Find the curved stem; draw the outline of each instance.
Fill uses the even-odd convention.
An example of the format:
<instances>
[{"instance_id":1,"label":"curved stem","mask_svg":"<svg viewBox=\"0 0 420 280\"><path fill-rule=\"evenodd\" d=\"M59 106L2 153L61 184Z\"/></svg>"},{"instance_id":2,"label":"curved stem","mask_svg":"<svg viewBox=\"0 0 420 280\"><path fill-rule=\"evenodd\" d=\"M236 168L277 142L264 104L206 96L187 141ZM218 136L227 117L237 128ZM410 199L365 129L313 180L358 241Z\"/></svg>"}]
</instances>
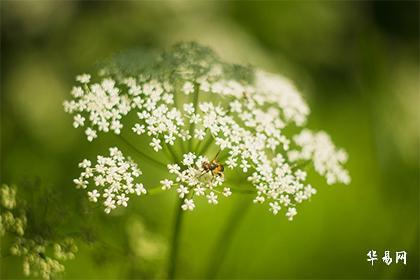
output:
<instances>
[{"instance_id":1,"label":"curved stem","mask_svg":"<svg viewBox=\"0 0 420 280\"><path fill-rule=\"evenodd\" d=\"M179 160L176 153L173 149L172 146L166 143L165 144L172 158L172 161L175 163L179 163Z\"/></svg>"},{"instance_id":2,"label":"curved stem","mask_svg":"<svg viewBox=\"0 0 420 280\"><path fill-rule=\"evenodd\" d=\"M140 156L149 161L155 165L160 168L164 167L165 168L167 167L166 164L162 163L163 162L158 161L152 157L151 157L144 153L136 147L121 135L118 135L119 138L128 146L140 155Z\"/></svg>"},{"instance_id":3,"label":"curved stem","mask_svg":"<svg viewBox=\"0 0 420 280\"><path fill-rule=\"evenodd\" d=\"M180 235L181 229L182 220L184 211L180 208L184 200L182 199L177 199L176 207L175 212L175 217L172 237L170 251L168 267L168 279L174 279L176 271L176 264L178 252Z\"/></svg>"},{"instance_id":4,"label":"curved stem","mask_svg":"<svg viewBox=\"0 0 420 280\"><path fill-rule=\"evenodd\" d=\"M250 205L250 201L240 201L233 211L230 215L216 241L216 243L210 256L206 279L212 279L216 277L225 258L229 250L234 236Z\"/></svg>"},{"instance_id":5,"label":"curved stem","mask_svg":"<svg viewBox=\"0 0 420 280\"><path fill-rule=\"evenodd\" d=\"M204 141L204 146L202 147L198 147L201 149L198 152L199 155L203 155L210 147L213 142L213 140L214 140L212 135L210 133L210 137L205 143ZM200 144L201 146L201 143Z\"/></svg>"}]
</instances>

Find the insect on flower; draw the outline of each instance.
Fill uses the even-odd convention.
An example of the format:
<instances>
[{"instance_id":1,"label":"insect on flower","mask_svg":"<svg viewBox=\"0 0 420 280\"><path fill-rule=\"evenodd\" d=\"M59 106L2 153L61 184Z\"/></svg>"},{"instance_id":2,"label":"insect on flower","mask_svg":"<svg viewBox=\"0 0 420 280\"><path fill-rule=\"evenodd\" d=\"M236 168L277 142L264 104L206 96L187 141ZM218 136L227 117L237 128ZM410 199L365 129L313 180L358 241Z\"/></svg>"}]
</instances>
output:
<instances>
[{"instance_id":1,"label":"insect on flower","mask_svg":"<svg viewBox=\"0 0 420 280\"><path fill-rule=\"evenodd\" d=\"M232 182L230 175L238 176L252 188L248 190L255 194L254 203L267 203L272 214L276 214L282 209L290 221L297 214L297 205L311 198L317 192L307 181L305 166L312 167L318 174L326 178L328 184L342 183L349 184L351 179L344 165L349 157L344 150L335 146L330 136L322 131L313 131L305 128L310 111L302 95L291 81L282 75L269 73L257 68L242 66L223 61L210 49L194 43L180 43L159 55L150 57L146 66L132 72L125 69L125 65L119 59L102 69L98 77L83 76L73 90L72 99L63 103L65 111L74 115L74 127L84 127L88 141L96 140L102 132L120 134L127 125L132 126L123 133L135 132L135 136L142 135L145 141L139 141L139 147L135 149L141 158L151 148L169 161L157 162L159 166L167 166L168 173L161 188L168 190L175 184L181 196L189 195L182 209L191 211L195 206L193 199L204 195L211 204L216 204L218 194L230 196L230 189L224 185L225 181ZM97 167L93 168L84 163L80 166L85 169L75 181L77 187L87 189L90 182L95 184L89 194L91 200L96 201L103 196L107 214L118 205L126 206L129 193L144 193L137 182L137 165L119 152L109 157L101 157ZM205 155L211 150L219 151L211 161ZM129 116L130 112L138 113L133 124ZM225 166L235 173L224 173ZM218 160L223 153L223 164Z\"/></svg>"},{"instance_id":2,"label":"insect on flower","mask_svg":"<svg viewBox=\"0 0 420 280\"><path fill-rule=\"evenodd\" d=\"M212 176L218 176L223 177L224 167L224 165L218 162L218 157L220 153L220 149L212 161L208 162L209 161L204 161L202 164L203 172L200 176L200 177L205 174L209 172L211 172Z\"/></svg>"}]
</instances>

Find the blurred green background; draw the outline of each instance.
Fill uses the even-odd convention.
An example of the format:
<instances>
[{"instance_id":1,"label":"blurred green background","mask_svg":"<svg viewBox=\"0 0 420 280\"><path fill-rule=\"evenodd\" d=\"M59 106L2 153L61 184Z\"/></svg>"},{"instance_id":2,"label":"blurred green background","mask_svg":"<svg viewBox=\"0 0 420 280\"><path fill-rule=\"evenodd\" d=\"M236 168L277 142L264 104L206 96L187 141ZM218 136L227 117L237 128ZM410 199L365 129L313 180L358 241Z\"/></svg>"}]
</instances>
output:
<instances>
[{"instance_id":1,"label":"blurred green background","mask_svg":"<svg viewBox=\"0 0 420 280\"><path fill-rule=\"evenodd\" d=\"M53 200L61 211L48 210L45 219L54 223L55 230L64 234L77 232L79 251L75 260L66 262L65 278L148 278L162 276L174 211L175 194L171 192L130 201L130 207L110 216L86 203L83 192L75 189L71 180L79 175L77 165L81 159L103 153L116 138L102 136L92 144L86 141L82 131L72 128L71 116L64 113L61 102L68 97L76 74L92 71L98 62L124 50L142 47L162 49L182 40L194 40L214 48L221 57L231 62L248 63L290 77L305 96L312 110L308 127L328 131L337 145L345 148L351 157L347 166L353 178L350 186L327 186L322 179L313 182L319 193L309 202L303 204L295 221L289 222L283 217L269 215L265 207L252 205L238 223L234 237L216 241L219 232L233 208L252 199L247 195L222 201L215 208L201 202L193 213L187 213L182 234L177 273L181 278L203 278L207 269L209 255L216 242L233 242L217 276L221 278L419 278L419 77L419 2L318 1L245 1L129 1L125 2L69 1L1 1L1 183L17 183L20 193L34 200L33 211L41 211L42 205ZM380 261L372 267L366 260L368 250L376 250L381 258L384 251L407 251L409 263L387 266ZM22 278L21 262L16 258L10 257L1 259L1 278ZM147 183L153 179L155 169L143 167Z\"/></svg>"}]
</instances>

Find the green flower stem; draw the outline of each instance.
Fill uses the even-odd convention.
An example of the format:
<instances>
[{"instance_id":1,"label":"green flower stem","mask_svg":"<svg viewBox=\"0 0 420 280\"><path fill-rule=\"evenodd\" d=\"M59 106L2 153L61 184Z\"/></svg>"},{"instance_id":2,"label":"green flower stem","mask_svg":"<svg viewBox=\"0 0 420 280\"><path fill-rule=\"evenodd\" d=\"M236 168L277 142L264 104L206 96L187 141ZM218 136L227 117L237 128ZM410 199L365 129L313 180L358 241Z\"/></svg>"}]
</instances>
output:
<instances>
[{"instance_id":1,"label":"green flower stem","mask_svg":"<svg viewBox=\"0 0 420 280\"><path fill-rule=\"evenodd\" d=\"M220 269L229 250L234 236L239 227L241 222L244 218L251 203L247 200L248 201L239 201L237 206L234 208L229 217L217 239L215 245L209 259L207 272L206 279L212 279L216 277Z\"/></svg>"},{"instance_id":2,"label":"green flower stem","mask_svg":"<svg viewBox=\"0 0 420 280\"><path fill-rule=\"evenodd\" d=\"M214 139L212 135L210 135L210 139L209 137L206 142L205 142L203 147L200 147L200 149L198 153L198 155L203 155L210 147L213 142Z\"/></svg>"},{"instance_id":3,"label":"green flower stem","mask_svg":"<svg viewBox=\"0 0 420 280\"><path fill-rule=\"evenodd\" d=\"M195 114L197 111L199 96L199 91L200 91L198 83L194 83L193 103L194 109ZM195 123L191 123L190 125L189 132L190 135L193 136L194 134L195 127ZM191 138L189 141L188 146L189 151L192 151L193 146L193 142L194 138L192 137Z\"/></svg>"},{"instance_id":4,"label":"green flower stem","mask_svg":"<svg viewBox=\"0 0 420 280\"><path fill-rule=\"evenodd\" d=\"M181 229L183 215L183 211L181 207L184 201L184 199L182 199L178 198L177 200L175 212L175 218L174 222L172 238L170 248L168 264L168 274L167 272L168 279L174 279L176 274L176 264L178 252L179 244Z\"/></svg>"},{"instance_id":5,"label":"green flower stem","mask_svg":"<svg viewBox=\"0 0 420 280\"><path fill-rule=\"evenodd\" d=\"M172 157L173 163L178 163L181 161L178 158L177 154L176 153L172 147L172 146L166 143L165 144L169 152ZM165 170L167 167L168 166L165 166Z\"/></svg>"},{"instance_id":6,"label":"green flower stem","mask_svg":"<svg viewBox=\"0 0 420 280\"><path fill-rule=\"evenodd\" d=\"M308 160L306 160L299 163L295 163L297 164L292 165L292 167L294 170L301 169L305 170L310 164L311 162Z\"/></svg>"},{"instance_id":7,"label":"green flower stem","mask_svg":"<svg viewBox=\"0 0 420 280\"><path fill-rule=\"evenodd\" d=\"M165 191L166 190L163 190L159 185L158 187L154 187L154 188L147 189L147 195L153 195L161 193Z\"/></svg>"},{"instance_id":8,"label":"green flower stem","mask_svg":"<svg viewBox=\"0 0 420 280\"><path fill-rule=\"evenodd\" d=\"M256 191L255 190L247 189L238 188L234 187L230 187L230 188L234 193L243 194L256 194Z\"/></svg>"},{"instance_id":9,"label":"green flower stem","mask_svg":"<svg viewBox=\"0 0 420 280\"><path fill-rule=\"evenodd\" d=\"M153 163L156 167L161 168L163 167L166 168L166 164L163 163L153 158L144 153L132 144L126 139L121 135L118 135L119 139L121 140L128 146L132 149L139 155L143 158L147 160L151 163Z\"/></svg>"}]
</instances>

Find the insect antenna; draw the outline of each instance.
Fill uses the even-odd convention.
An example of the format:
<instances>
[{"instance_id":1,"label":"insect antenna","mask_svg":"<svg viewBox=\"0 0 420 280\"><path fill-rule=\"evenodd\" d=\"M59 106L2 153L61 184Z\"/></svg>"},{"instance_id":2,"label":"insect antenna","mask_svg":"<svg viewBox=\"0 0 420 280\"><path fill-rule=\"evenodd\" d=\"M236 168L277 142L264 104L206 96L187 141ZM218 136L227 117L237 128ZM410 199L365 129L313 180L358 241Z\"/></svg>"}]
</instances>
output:
<instances>
[{"instance_id":1,"label":"insect antenna","mask_svg":"<svg viewBox=\"0 0 420 280\"><path fill-rule=\"evenodd\" d=\"M221 149L219 149L219 150L216 155L215 154L214 160L218 160L218 158L221 152Z\"/></svg>"}]
</instances>

